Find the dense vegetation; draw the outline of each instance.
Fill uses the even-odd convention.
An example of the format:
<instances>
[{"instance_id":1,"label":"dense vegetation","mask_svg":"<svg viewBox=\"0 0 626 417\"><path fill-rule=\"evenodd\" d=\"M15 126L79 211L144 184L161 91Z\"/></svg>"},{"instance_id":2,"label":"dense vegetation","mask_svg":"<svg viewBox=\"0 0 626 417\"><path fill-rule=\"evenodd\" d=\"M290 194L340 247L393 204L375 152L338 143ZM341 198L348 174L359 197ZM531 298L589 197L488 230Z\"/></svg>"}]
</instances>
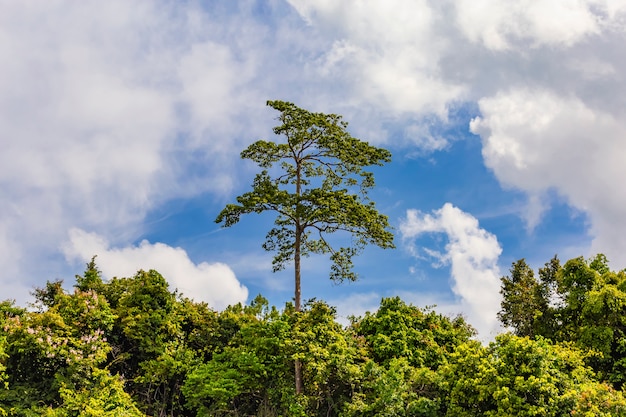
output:
<instances>
[{"instance_id":1,"label":"dense vegetation","mask_svg":"<svg viewBox=\"0 0 626 417\"><path fill-rule=\"evenodd\" d=\"M321 301L308 301L298 313L291 303L278 310L260 296L247 305L235 305L219 313L168 288L167 282L157 271L140 271L133 277L103 281L93 260L82 276L77 276L73 291L65 291L58 280L34 291L36 303L26 309L6 300L0 307L0 416L455 416L626 416L626 400L623 392L626 357L626 273L609 271L606 259L601 255L589 261L577 257L562 265L555 257L536 276L523 260L514 263L509 276L502 278L503 307L499 318L515 332L502 334L486 346L472 339L474 330L460 317L452 318L407 304L398 298L383 299L377 311L355 319L346 328L336 322L334 308ZM298 358L302 362L303 393L295 394L293 363Z\"/></svg>"}]
</instances>

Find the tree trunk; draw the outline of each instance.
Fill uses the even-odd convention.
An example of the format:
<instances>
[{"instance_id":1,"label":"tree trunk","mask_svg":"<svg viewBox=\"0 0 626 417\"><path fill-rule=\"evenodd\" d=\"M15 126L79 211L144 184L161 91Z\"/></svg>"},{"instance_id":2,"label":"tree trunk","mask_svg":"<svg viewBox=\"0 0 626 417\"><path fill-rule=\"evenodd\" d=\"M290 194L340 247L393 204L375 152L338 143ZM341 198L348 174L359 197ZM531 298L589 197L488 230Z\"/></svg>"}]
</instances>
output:
<instances>
[{"instance_id":1,"label":"tree trunk","mask_svg":"<svg viewBox=\"0 0 626 417\"><path fill-rule=\"evenodd\" d=\"M301 270L300 266L301 256L300 250L301 238L301 231L299 225L296 225L296 230L294 254L295 284L295 310L298 314L301 310L301 289L300 285L301 279ZM295 359L294 369L295 373L295 384L296 394L301 394L303 390L301 363L299 359Z\"/></svg>"},{"instance_id":2,"label":"tree trunk","mask_svg":"<svg viewBox=\"0 0 626 417\"><path fill-rule=\"evenodd\" d=\"M302 374L301 362L299 359L295 359L294 365L295 377L295 382L296 394L299 395L303 393Z\"/></svg>"},{"instance_id":3,"label":"tree trunk","mask_svg":"<svg viewBox=\"0 0 626 417\"><path fill-rule=\"evenodd\" d=\"M299 225L296 225L296 234L295 238L294 259L295 281L295 291L294 295L295 301L295 308L296 312L301 312L301 247L301 233Z\"/></svg>"},{"instance_id":4,"label":"tree trunk","mask_svg":"<svg viewBox=\"0 0 626 417\"><path fill-rule=\"evenodd\" d=\"M295 310L297 315L301 310L301 239L303 231L301 225L299 217L297 217L295 226L294 259L295 281ZM302 372L301 363L299 359L295 359L294 367L295 379L295 389L297 395L303 393ZM299 200L301 193L301 162L297 160L296 177L296 195ZM296 216L298 216L298 207L296 207ZM297 205L300 204L298 199Z\"/></svg>"}]
</instances>

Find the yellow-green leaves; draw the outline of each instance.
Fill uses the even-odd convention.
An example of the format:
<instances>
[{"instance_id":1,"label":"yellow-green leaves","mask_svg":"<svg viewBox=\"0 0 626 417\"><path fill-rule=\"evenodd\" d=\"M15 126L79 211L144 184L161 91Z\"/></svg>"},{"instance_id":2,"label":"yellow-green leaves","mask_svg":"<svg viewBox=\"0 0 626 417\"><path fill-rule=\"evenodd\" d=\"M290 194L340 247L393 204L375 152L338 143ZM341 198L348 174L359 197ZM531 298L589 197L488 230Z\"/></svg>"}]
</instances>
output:
<instances>
[{"instance_id":1,"label":"yellow-green leaves","mask_svg":"<svg viewBox=\"0 0 626 417\"><path fill-rule=\"evenodd\" d=\"M585 364L585 353L567 344L556 344L541 338L534 340L524 337L502 334L487 348L475 343L467 343L450 356L450 363L441 369L446 381L444 385L448 395L446 416L529 416L602 415L624 415L626 404L621 393L602 383L596 381L594 374ZM590 409L597 414L589 414Z\"/></svg>"}]
</instances>

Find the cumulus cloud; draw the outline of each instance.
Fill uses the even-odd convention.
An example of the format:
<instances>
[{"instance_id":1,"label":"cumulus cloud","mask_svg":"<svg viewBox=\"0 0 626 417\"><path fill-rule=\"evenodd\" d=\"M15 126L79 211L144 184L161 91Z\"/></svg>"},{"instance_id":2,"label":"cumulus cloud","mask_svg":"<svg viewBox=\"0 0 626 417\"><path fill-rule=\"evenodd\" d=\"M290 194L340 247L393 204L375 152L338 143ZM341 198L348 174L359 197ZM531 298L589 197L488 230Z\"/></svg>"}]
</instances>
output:
<instances>
[{"instance_id":1,"label":"cumulus cloud","mask_svg":"<svg viewBox=\"0 0 626 417\"><path fill-rule=\"evenodd\" d=\"M262 104L268 98L288 99L310 109L343 114L357 137L420 154L445 150L452 144L436 127L448 123L452 107L478 103L482 115L470 127L483 138L485 161L502 183L529 193L528 225L537 224L549 203L543 195L549 187L589 214L595 247L617 260L626 253L617 210L621 203L621 169L616 161L621 155L624 125L620 115L626 104L626 56L620 53L626 29L626 4L621 0L537 1L363 0L293 0L273 2L232 2L218 7L209 3L111 0L74 2L56 1L34 6L26 2L4 2L0 7L0 125L3 136L0 157L0 247L10 247L0 256L2 289L17 277L31 285L45 267L29 259L50 259L69 229L76 227L96 232L120 247L142 235L144 215L167 200L209 192L222 197L238 184L239 174L235 167L241 147L270 131L271 117ZM581 163L582 149L594 157L573 170L572 166ZM548 163L548 151L560 153L558 160ZM569 147L561 128L573 137ZM537 109L546 105L546 116Z\"/></svg>"},{"instance_id":2,"label":"cumulus cloud","mask_svg":"<svg viewBox=\"0 0 626 417\"><path fill-rule=\"evenodd\" d=\"M515 89L478 101L482 116L471 121L471 130L482 137L484 162L505 185L522 189L532 196L530 213L534 213L534 217L529 219L531 226L537 222L542 206L541 196L551 189L556 190L573 206L588 213L591 221L591 232L594 237L592 250L606 253L609 258L622 264L626 263L626 238L620 231L624 227L623 208L626 204L626 195L621 189L620 182L626 175L626 125L612 115L589 107L577 97L560 97L544 90Z\"/></svg>"},{"instance_id":3,"label":"cumulus cloud","mask_svg":"<svg viewBox=\"0 0 626 417\"><path fill-rule=\"evenodd\" d=\"M530 0L516 1L512 0L500 1L481 0L477 1L462 0L456 3L457 20L460 28L471 41L483 43L487 48L495 50L503 50L511 48L512 43L525 42L535 47L545 45L570 46L584 38L599 33L601 24L598 14L598 6L605 11L610 9L611 15L615 15L617 5L610 5L600 1L583 1L555 0L547 2L539 2Z\"/></svg>"},{"instance_id":4,"label":"cumulus cloud","mask_svg":"<svg viewBox=\"0 0 626 417\"><path fill-rule=\"evenodd\" d=\"M626 224L619 214L624 194L622 190L624 137L626 127L621 114L626 102L626 58L614 52L621 49L626 28L626 3L619 0L595 0L538 2L534 1L391 1L384 4L373 1L345 2L289 0L303 18L329 40L329 47L320 62L321 75L341 78L344 86L351 89L351 106L358 100L363 119L356 118L367 133L378 141L403 146L409 144L428 153L450 147L450 139L438 137L424 121L433 116L445 124L451 107L457 103L478 103L481 116L473 121L470 130L482 137L484 161L502 184L528 193L528 203L522 214L531 230L542 221L542 213L551 206L548 195L561 195L574 208L588 214L593 251L602 251L621 264L626 263L626 241L619 232ZM402 131L386 131L385 123L405 126Z\"/></svg>"},{"instance_id":5,"label":"cumulus cloud","mask_svg":"<svg viewBox=\"0 0 626 417\"><path fill-rule=\"evenodd\" d=\"M168 281L172 290L176 288L185 296L198 301L206 301L212 308L222 309L226 306L240 302L245 302L248 296L248 290L237 279L234 273L227 264L219 263L208 263L204 262L196 264L190 260L185 250L178 247L173 247L160 243L152 244L144 239L139 245L118 248L110 246L109 242L98 234L86 232L80 229L72 229L69 233L69 239L64 248L64 252L68 261L89 261L93 255L97 255L97 266L102 272L105 278L120 277L131 277L140 269L146 270L153 269L162 274Z\"/></svg>"},{"instance_id":6,"label":"cumulus cloud","mask_svg":"<svg viewBox=\"0 0 626 417\"><path fill-rule=\"evenodd\" d=\"M348 99L335 98L346 114L354 114L354 105L358 103L360 113L350 118L358 121L369 140L383 142L390 141L384 130L377 135L371 133L381 130L381 121L398 120L410 122L422 115L435 115L443 120L447 118L449 103L463 98L466 88L453 80L442 78L439 61L449 50L450 46L447 38L439 34L446 26L446 19L439 7L434 7L428 0L383 2L350 0L341 2L302 0L288 0L308 23L319 29L320 36L327 38L329 45L318 62L320 75L327 78L340 78L343 87L349 91ZM426 147L437 149L442 147L426 141ZM406 135L401 139L411 142L415 135ZM376 113L375 120L362 113ZM424 144L421 140L417 140L416 146Z\"/></svg>"},{"instance_id":7,"label":"cumulus cloud","mask_svg":"<svg viewBox=\"0 0 626 417\"><path fill-rule=\"evenodd\" d=\"M0 130L3 136L0 157L0 186L3 197L0 203L1 239L10 243L10 255L2 257L1 289L17 278L29 287L50 276L41 277L36 263L25 259L50 259L70 227L80 227L95 231L119 244L130 241L142 234L142 221L149 210L170 199L192 196L208 191L224 195L236 182L232 167L243 141L252 140L257 111L249 107L262 108L266 95L242 86L251 80L256 63L254 53L241 53L244 48L255 52L254 43L264 39L264 29L256 24L244 24L248 17L245 13L226 18L191 4L143 1L129 2L116 0L108 2L48 2L34 7L26 3L3 3L0 7L0 55L5 63L0 68ZM227 42L215 33L232 26L247 28L237 43ZM236 122L244 112L249 123Z\"/></svg>"},{"instance_id":8,"label":"cumulus cloud","mask_svg":"<svg viewBox=\"0 0 626 417\"><path fill-rule=\"evenodd\" d=\"M500 273L497 261L502 250L495 236L480 227L477 219L447 202L443 207L430 214L425 214L413 209L408 210L400 225L400 232L403 240L411 249L415 256L424 256L421 252L433 257L443 265L450 265L450 272L453 283L452 290L459 298L460 308L466 315L469 322L478 329L481 337L486 338L492 337L498 328L497 313L500 309ZM443 253L427 248L419 248L414 241L425 234L445 234L449 240Z\"/></svg>"},{"instance_id":9,"label":"cumulus cloud","mask_svg":"<svg viewBox=\"0 0 626 417\"><path fill-rule=\"evenodd\" d=\"M325 49L313 67L323 80L345 93L332 98L335 104L353 123L358 134L374 141L413 146L429 152L445 149L449 143L448 138L439 138L425 128L424 117L435 117L445 125L451 108L460 103L473 102L516 86L541 86L559 94L575 93L597 107L622 109L624 95L615 91L626 91L623 78L624 59L613 52L621 47L625 25L626 5L623 1L595 0L538 2L534 1L474 1L394 0L382 3L374 0L341 2L310 0L289 0L289 2L326 43L319 45ZM420 135L414 135L415 129L406 129L404 133L386 129L387 124L420 125Z\"/></svg>"}]
</instances>

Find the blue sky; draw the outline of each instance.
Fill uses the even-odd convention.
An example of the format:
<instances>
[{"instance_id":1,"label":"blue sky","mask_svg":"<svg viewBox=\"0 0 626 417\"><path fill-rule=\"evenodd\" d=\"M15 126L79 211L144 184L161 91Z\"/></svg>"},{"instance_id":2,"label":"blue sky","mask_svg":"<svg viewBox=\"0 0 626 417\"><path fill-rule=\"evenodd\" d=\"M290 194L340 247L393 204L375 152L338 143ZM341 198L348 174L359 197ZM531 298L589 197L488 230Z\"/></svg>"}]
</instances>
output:
<instances>
[{"instance_id":1,"label":"blue sky","mask_svg":"<svg viewBox=\"0 0 626 417\"><path fill-rule=\"evenodd\" d=\"M257 168L239 158L239 152L257 139L282 140L271 133L277 114L264 105L268 99L286 100L312 111L343 114L352 135L393 152L393 162L375 170L377 185L371 196L395 229L396 250L369 248L354 262L360 281L338 285L328 280L328 263L322 257L304 260L303 297L323 299L338 307L340 319L376 308L381 297L399 295L418 306L433 305L446 314L464 314L486 339L498 331L499 279L516 259L525 258L536 268L556 254L562 259L605 252L616 270L626 266L626 193L622 184L626 174L626 76L626 55L621 53L626 35L626 2L618 0L547 1L491 0L349 0L141 1L61 1L36 3L14 2L0 5L0 219L0 298L28 302L33 287L61 277L69 283L94 254L105 277L129 276L139 269L157 268L181 292L218 308L262 294L279 306L293 297L292 270L271 273L271 256L260 247L273 221L272 215L249 216L228 230L213 223L221 208L249 188Z\"/></svg>"}]
</instances>

